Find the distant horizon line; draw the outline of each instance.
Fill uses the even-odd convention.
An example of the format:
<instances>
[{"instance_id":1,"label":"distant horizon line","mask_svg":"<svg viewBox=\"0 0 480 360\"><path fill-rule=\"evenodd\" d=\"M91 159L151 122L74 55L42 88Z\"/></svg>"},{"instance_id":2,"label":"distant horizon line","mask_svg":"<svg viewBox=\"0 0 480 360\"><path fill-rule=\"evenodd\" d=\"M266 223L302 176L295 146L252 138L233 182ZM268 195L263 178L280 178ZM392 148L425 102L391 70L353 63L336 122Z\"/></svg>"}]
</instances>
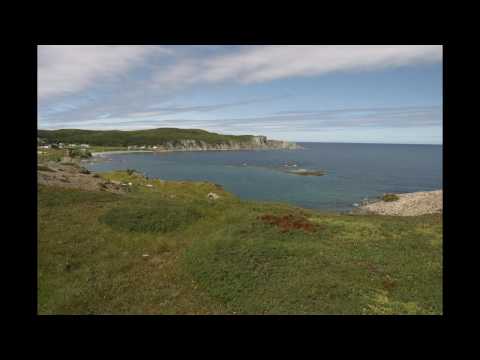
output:
<instances>
[{"instance_id":1,"label":"distant horizon line","mask_svg":"<svg viewBox=\"0 0 480 360\"><path fill-rule=\"evenodd\" d=\"M369 142L354 142L328 141L295 141L293 142L302 143L318 143L339 144L368 144L389 145L420 145L439 146L443 146L443 143L389 143Z\"/></svg>"}]
</instances>

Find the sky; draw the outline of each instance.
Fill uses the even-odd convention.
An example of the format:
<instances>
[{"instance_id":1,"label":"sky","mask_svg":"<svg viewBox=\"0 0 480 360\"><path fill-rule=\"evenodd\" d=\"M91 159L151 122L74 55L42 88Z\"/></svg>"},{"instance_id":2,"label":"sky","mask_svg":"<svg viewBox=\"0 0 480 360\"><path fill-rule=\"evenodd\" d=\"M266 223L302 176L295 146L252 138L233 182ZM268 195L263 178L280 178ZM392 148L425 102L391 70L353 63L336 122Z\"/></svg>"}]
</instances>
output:
<instances>
[{"instance_id":1,"label":"sky","mask_svg":"<svg viewBox=\"0 0 480 360\"><path fill-rule=\"evenodd\" d=\"M202 129L219 133L264 135L273 139L294 141L423 144L442 144L442 45L437 45L134 45L38 45L38 129L111 129L126 130L168 127Z\"/></svg>"}]
</instances>

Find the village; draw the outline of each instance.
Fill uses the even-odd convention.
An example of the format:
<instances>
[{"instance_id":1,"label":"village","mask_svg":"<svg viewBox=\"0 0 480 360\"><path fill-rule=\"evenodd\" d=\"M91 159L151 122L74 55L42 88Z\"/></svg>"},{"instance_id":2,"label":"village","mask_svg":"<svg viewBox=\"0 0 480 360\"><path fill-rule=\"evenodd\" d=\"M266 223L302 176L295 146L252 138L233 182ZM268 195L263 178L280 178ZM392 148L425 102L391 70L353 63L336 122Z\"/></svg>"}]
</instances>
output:
<instances>
[{"instance_id":1,"label":"village","mask_svg":"<svg viewBox=\"0 0 480 360\"><path fill-rule=\"evenodd\" d=\"M61 142L56 142L48 143L43 139L37 137L37 145L38 149L56 149L73 148L86 149L90 148L90 144L65 144Z\"/></svg>"},{"instance_id":2,"label":"village","mask_svg":"<svg viewBox=\"0 0 480 360\"><path fill-rule=\"evenodd\" d=\"M39 160L46 160L65 161L69 162L74 158L88 158L92 156L90 149L91 148L89 144L67 144L60 142L53 142L49 143L42 139L37 138L37 156L39 156Z\"/></svg>"},{"instance_id":3,"label":"village","mask_svg":"<svg viewBox=\"0 0 480 360\"><path fill-rule=\"evenodd\" d=\"M127 146L128 151L129 150L155 150L160 148L159 146L155 145L154 146L148 145L139 146L137 145Z\"/></svg>"},{"instance_id":4,"label":"village","mask_svg":"<svg viewBox=\"0 0 480 360\"><path fill-rule=\"evenodd\" d=\"M42 139L37 137L37 141L39 152L40 154L41 149L69 149L67 148L83 150L81 149L89 149L92 147L88 144L76 144L74 143L70 144L66 144L62 142L53 142L49 143ZM132 145L127 147L126 146L127 150L154 150L162 148L160 145Z\"/></svg>"}]
</instances>

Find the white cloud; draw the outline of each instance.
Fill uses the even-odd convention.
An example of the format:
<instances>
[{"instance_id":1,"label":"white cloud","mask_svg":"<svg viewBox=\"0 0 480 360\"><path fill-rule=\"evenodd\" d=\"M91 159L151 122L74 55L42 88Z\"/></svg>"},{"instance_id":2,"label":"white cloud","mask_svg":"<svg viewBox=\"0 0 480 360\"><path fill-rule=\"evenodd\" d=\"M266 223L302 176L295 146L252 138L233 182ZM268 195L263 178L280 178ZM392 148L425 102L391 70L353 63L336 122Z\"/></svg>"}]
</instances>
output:
<instances>
[{"instance_id":1,"label":"white cloud","mask_svg":"<svg viewBox=\"0 0 480 360\"><path fill-rule=\"evenodd\" d=\"M149 56L170 55L174 63L146 67L154 72L142 81L139 91L132 83L120 92L140 91L144 96L146 92L156 94L178 90L196 84L230 81L240 83L255 83L300 76L317 76L333 72L371 70L421 63L440 61L442 57L442 47L438 45L282 45L260 46L215 46L207 53L198 51L198 46L180 47L128 45L124 46L110 45L38 45L38 97L42 100L78 92L116 78L128 79L128 70L143 66Z\"/></svg>"},{"instance_id":2,"label":"white cloud","mask_svg":"<svg viewBox=\"0 0 480 360\"><path fill-rule=\"evenodd\" d=\"M112 79L133 67L141 64L146 56L156 53L165 53L166 49L156 46L132 46L98 45L38 45L38 95L39 99L74 93L85 89L101 80Z\"/></svg>"},{"instance_id":3,"label":"white cloud","mask_svg":"<svg viewBox=\"0 0 480 360\"><path fill-rule=\"evenodd\" d=\"M201 82L216 82L231 80L243 83L255 83L297 76L316 76L339 71L351 71L370 70L429 62L442 61L442 45L294 45L290 46L284 45L274 46L242 46L234 52L224 55L216 55L201 59L188 58L158 72L154 79L163 85L168 84L177 86Z\"/></svg>"}]
</instances>

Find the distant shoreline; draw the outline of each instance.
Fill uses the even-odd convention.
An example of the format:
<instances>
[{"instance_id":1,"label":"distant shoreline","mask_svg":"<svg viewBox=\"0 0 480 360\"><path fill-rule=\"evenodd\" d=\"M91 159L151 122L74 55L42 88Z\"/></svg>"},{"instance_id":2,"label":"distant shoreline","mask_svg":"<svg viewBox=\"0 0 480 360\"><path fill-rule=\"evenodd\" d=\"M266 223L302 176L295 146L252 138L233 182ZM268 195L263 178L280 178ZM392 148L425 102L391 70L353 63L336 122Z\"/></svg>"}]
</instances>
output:
<instances>
[{"instance_id":1,"label":"distant shoreline","mask_svg":"<svg viewBox=\"0 0 480 360\"><path fill-rule=\"evenodd\" d=\"M93 152L91 153L93 157L107 155L115 154L132 153L144 153L155 152L152 150L120 150L116 151L112 151L98 152Z\"/></svg>"},{"instance_id":2,"label":"distant shoreline","mask_svg":"<svg viewBox=\"0 0 480 360\"><path fill-rule=\"evenodd\" d=\"M120 150L116 151L94 152L91 153L93 157L100 157L104 155L120 154L131 153L159 153L182 152L194 152L217 151L257 151L280 150L300 150L303 148L294 149L272 148L247 148L243 149L196 149L188 150L184 149L166 150Z\"/></svg>"}]
</instances>

